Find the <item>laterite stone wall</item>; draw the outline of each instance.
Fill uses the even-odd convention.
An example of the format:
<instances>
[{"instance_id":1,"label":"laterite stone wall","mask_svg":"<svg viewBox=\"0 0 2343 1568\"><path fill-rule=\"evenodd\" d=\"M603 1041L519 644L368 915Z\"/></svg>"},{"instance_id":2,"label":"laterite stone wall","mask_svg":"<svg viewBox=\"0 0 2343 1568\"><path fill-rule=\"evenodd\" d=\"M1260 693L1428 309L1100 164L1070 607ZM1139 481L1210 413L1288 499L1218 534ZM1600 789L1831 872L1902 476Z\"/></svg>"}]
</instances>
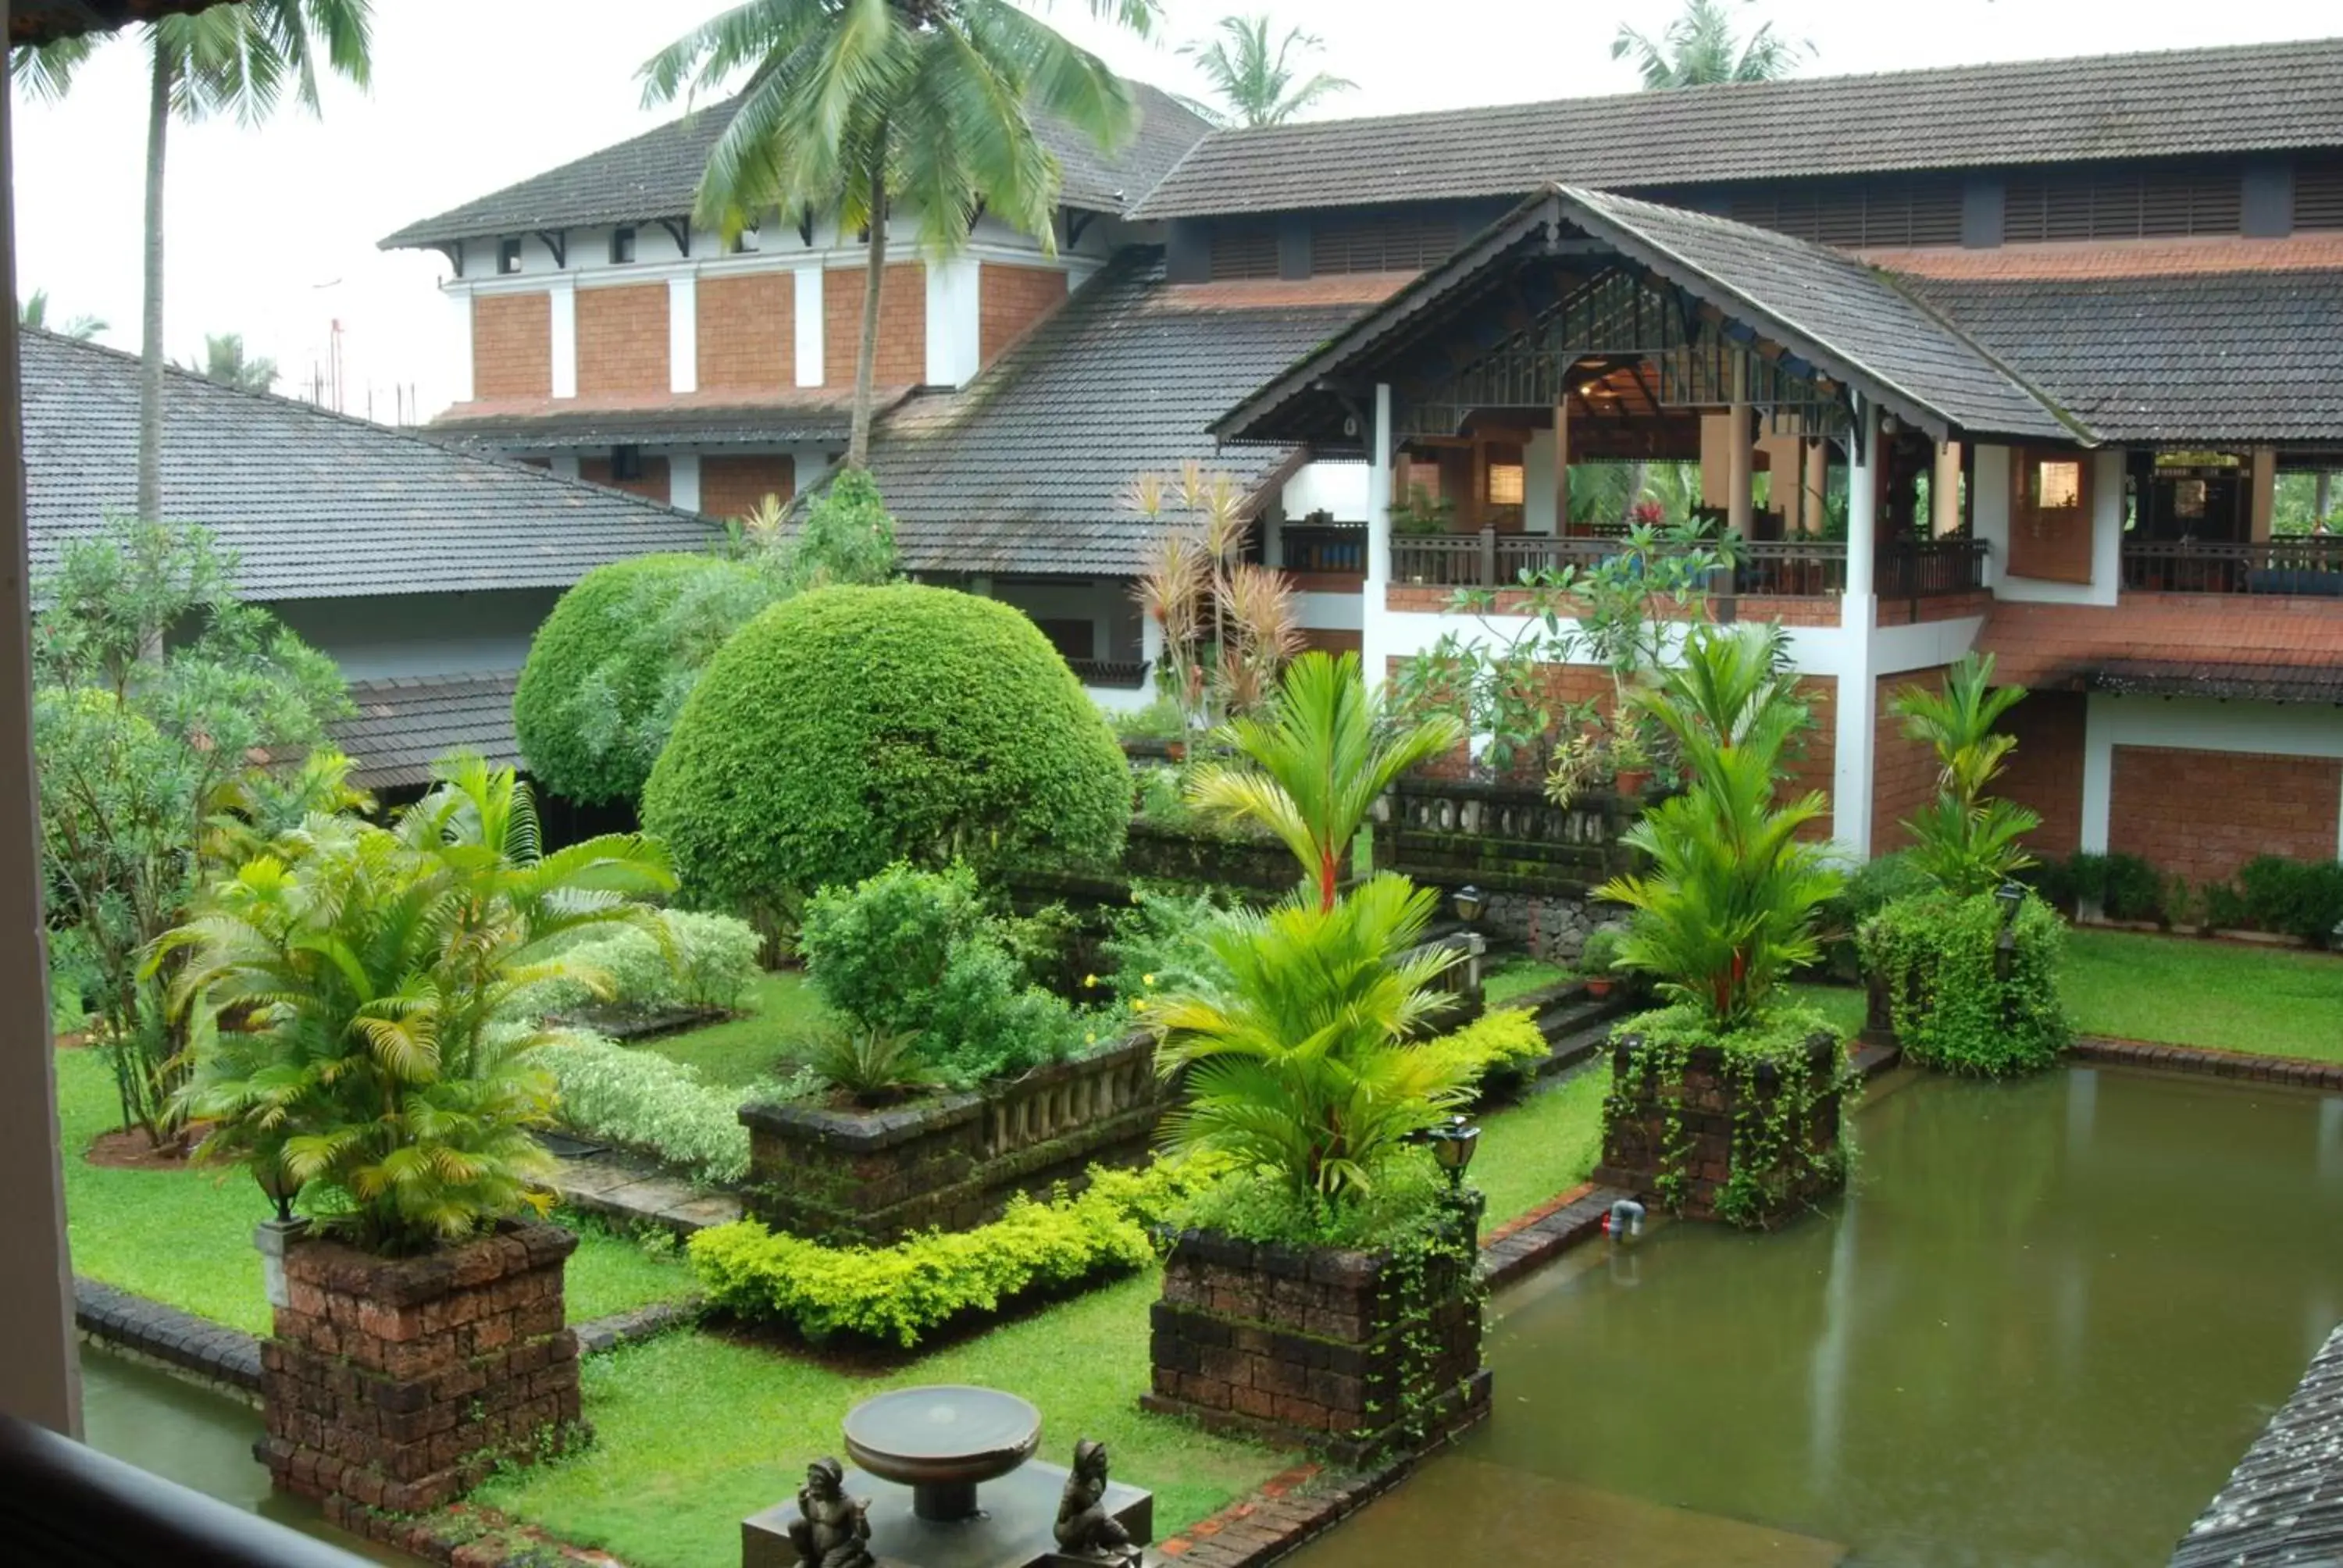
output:
<instances>
[{"instance_id":1,"label":"laterite stone wall","mask_svg":"<svg viewBox=\"0 0 2343 1568\"><path fill-rule=\"evenodd\" d=\"M1742 1091L1714 1046L1688 1051L1678 1101L1679 1129L1670 1131L1670 1087L1660 1073L1645 1075L1635 1056L1641 1042L1631 1038L1614 1049L1614 1101L1629 1101L1624 1113L1606 1113L1603 1158L1592 1178L1598 1184L1629 1190L1646 1201L1662 1201L1661 1179L1680 1155L1685 1180L1676 1212L1695 1220L1719 1220L1719 1201L1731 1177L1735 1121L1743 1110ZM1816 1085L1827 1085L1792 1131L1797 1154L1780 1161L1784 1186L1763 1222L1768 1225L1795 1213L1842 1186L1845 1173L1836 1161L1823 1161L1824 1170L1812 1169L1813 1160L1835 1152L1839 1141L1843 1091L1835 1085L1841 1048L1835 1038L1819 1034L1807 1045L1810 1075ZM1762 1106L1781 1092L1780 1081L1760 1079L1755 1089Z\"/></svg>"}]
</instances>

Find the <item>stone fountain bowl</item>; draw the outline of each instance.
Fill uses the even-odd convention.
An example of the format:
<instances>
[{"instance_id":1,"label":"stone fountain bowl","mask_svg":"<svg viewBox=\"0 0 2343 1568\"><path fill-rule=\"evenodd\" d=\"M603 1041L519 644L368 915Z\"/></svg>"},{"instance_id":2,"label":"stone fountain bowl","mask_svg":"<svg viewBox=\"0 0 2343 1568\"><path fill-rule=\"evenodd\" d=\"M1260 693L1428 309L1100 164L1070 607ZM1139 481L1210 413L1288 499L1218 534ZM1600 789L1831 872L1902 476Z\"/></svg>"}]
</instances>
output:
<instances>
[{"instance_id":1,"label":"stone fountain bowl","mask_svg":"<svg viewBox=\"0 0 2343 1568\"><path fill-rule=\"evenodd\" d=\"M957 1385L935 1385L894 1391L868 1400L850 1412L844 1422L844 1441L854 1463L868 1473L913 1488L915 1511L924 1519L946 1521L974 1516L976 1485L1013 1473L1037 1451L1041 1433L1041 1413L1022 1398L995 1390Z\"/></svg>"}]
</instances>

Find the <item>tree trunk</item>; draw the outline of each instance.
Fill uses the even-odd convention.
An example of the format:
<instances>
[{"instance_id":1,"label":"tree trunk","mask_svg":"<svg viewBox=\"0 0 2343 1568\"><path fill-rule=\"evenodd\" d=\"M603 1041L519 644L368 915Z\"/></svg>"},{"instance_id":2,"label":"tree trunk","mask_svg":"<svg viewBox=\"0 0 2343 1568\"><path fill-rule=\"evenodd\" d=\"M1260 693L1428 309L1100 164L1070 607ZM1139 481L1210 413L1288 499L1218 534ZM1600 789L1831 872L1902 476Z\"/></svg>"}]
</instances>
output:
<instances>
[{"instance_id":1,"label":"tree trunk","mask_svg":"<svg viewBox=\"0 0 2343 1568\"><path fill-rule=\"evenodd\" d=\"M159 519L162 507L161 484L162 407L164 375L164 196L166 156L173 74L171 61L157 44L154 54L149 112L146 190L143 322L140 371L136 503L138 518L151 523Z\"/></svg>"},{"instance_id":2,"label":"tree trunk","mask_svg":"<svg viewBox=\"0 0 2343 1568\"><path fill-rule=\"evenodd\" d=\"M850 443L845 467L868 471L874 396L874 372L887 246L887 209L882 151L875 154L868 175L870 213L865 292L853 393ZM883 132L877 140L883 150L885 140Z\"/></svg>"}]
</instances>

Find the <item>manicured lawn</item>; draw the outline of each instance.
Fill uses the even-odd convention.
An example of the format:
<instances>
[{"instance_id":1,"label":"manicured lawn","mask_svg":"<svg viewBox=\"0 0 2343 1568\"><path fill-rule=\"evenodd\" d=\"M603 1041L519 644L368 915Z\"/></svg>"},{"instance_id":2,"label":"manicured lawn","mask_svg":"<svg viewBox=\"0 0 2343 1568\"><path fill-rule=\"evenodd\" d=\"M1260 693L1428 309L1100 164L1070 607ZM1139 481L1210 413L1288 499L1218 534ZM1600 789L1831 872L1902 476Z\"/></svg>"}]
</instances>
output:
<instances>
[{"instance_id":1,"label":"manicured lawn","mask_svg":"<svg viewBox=\"0 0 2343 1568\"><path fill-rule=\"evenodd\" d=\"M270 1328L259 1260L251 1244L252 1230L270 1211L256 1186L243 1173L200 1169L133 1170L95 1167L80 1156L94 1138L116 1127L120 1116L106 1059L96 1049L56 1052L69 1238L77 1272L253 1333ZM655 1255L635 1242L588 1226L568 1267L568 1308L575 1322L689 1292L692 1279L678 1257Z\"/></svg>"},{"instance_id":2,"label":"manicured lawn","mask_svg":"<svg viewBox=\"0 0 2343 1568\"><path fill-rule=\"evenodd\" d=\"M1484 1225L1493 1227L1527 1211L1585 1180L1600 1156L1602 1101L1608 1083L1607 1068L1585 1071L1534 1095L1519 1107L1488 1114L1481 1120L1483 1133L1470 1178L1487 1199Z\"/></svg>"},{"instance_id":3,"label":"manicured lawn","mask_svg":"<svg viewBox=\"0 0 2343 1568\"><path fill-rule=\"evenodd\" d=\"M571 1461L510 1473L489 1483L478 1500L535 1523L568 1542L604 1548L637 1568L731 1568L739 1562L739 1520L792 1495L809 1459L840 1452L840 1423L851 1405L887 1388L920 1383L970 1383L1005 1389L1034 1402L1045 1418L1041 1456L1063 1465L1081 1436L1105 1441L1118 1478L1154 1489L1159 1534L1208 1514L1283 1468L1289 1460L1264 1447L1211 1436L1182 1422L1141 1414L1136 1402L1149 1377L1149 1307L1161 1287L1153 1270L876 1376L848 1374L797 1355L736 1343L704 1333L678 1333L585 1362L585 1412L597 1431L594 1447Z\"/></svg>"},{"instance_id":4,"label":"manicured lawn","mask_svg":"<svg viewBox=\"0 0 2343 1568\"><path fill-rule=\"evenodd\" d=\"M1506 957L1483 974L1484 1002L1492 1009L1509 1005L1515 998L1567 979L1571 971L1563 966L1523 954Z\"/></svg>"},{"instance_id":5,"label":"manicured lawn","mask_svg":"<svg viewBox=\"0 0 2343 1568\"><path fill-rule=\"evenodd\" d=\"M819 996L799 971L768 973L758 980L752 1009L740 1017L706 1028L647 1042L645 1047L674 1060L697 1067L709 1083L749 1087L771 1077L792 1044L822 1018L824 1010Z\"/></svg>"},{"instance_id":6,"label":"manicured lawn","mask_svg":"<svg viewBox=\"0 0 2343 1568\"><path fill-rule=\"evenodd\" d=\"M1821 1011L1842 1035L1850 1037L1861 1030L1865 1020L1867 1002L1865 991L1858 988L1796 982L1789 988L1797 1002Z\"/></svg>"}]
</instances>

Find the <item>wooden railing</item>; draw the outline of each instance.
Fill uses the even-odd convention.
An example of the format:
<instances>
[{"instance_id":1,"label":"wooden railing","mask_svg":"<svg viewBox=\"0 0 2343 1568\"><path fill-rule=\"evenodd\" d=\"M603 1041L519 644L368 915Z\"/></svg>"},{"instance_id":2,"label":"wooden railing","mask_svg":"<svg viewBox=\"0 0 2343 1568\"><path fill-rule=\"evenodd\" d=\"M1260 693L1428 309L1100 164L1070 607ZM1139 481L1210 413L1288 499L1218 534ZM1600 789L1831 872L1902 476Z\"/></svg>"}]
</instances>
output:
<instances>
[{"instance_id":1,"label":"wooden railing","mask_svg":"<svg viewBox=\"0 0 2343 1568\"><path fill-rule=\"evenodd\" d=\"M1282 568L1302 574L1364 576L1368 538L1366 525L1363 524L1287 524L1280 533Z\"/></svg>"},{"instance_id":2,"label":"wooden railing","mask_svg":"<svg viewBox=\"0 0 2343 1568\"><path fill-rule=\"evenodd\" d=\"M1144 660L1117 660L1085 658L1076 658L1066 661L1085 687L1136 689L1144 685L1148 666Z\"/></svg>"},{"instance_id":3,"label":"wooden railing","mask_svg":"<svg viewBox=\"0 0 2343 1568\"><path fill-rule=\"evenodd\" d=\"M1846 583L1846 547L1843 541L1803 539L1741 543L1735 546L1734 589L1737 594L1780 598L1835 598L1844 593Z\"/></svg>"},{"instance_id":4,"label":"wooden railing","mask_svg":"<svg viewBox=\"0 0 2343 1568\"><path fill-rule=\"evenodd\" d=\"M2125 543L2121 556L2121 586L2134 591L2343 598L2343 536L2301 536L2266 541L2191 541Z\"/></svg>"},{"instance_id":5,"label":"wooden railing","mask_svg":"<svg viewBox=\"0 0 2343 1568\"><path fill-rule=\"evenodd\" d=\"M1586 569L1620 552L1618 538L1498 534L1485 529L1475 535L1397 536L1392 545L1395 582L1444 588L1499 588L1518 583L1523 572L1548 573L1568 567ZM1845 542L1812 538L1735 543L1730 592L1742 595L1795 598L1835 598L1846 590L1847 556ZM1979 590L1985 587L1986 543L1964 538L1892 543L1877 552L1875 591L1882 597L1917 598ZM1720 578L1715 592L1729 591Z\"/></svg>"},{"instance_id":6,"label":"wooden railing","mask_svg":"<svg viewBox=\"0 0 2343 1568\"><path fill-rule=\"evenodd\" d=\"M1875 564L1875 593L1882 598L1913 598L1980 591L1986 586L1985 567L1990 547L1984 541L1957 537L1928 540L1898 542L1881 549Z\"/></svg>"}]
</instances>

